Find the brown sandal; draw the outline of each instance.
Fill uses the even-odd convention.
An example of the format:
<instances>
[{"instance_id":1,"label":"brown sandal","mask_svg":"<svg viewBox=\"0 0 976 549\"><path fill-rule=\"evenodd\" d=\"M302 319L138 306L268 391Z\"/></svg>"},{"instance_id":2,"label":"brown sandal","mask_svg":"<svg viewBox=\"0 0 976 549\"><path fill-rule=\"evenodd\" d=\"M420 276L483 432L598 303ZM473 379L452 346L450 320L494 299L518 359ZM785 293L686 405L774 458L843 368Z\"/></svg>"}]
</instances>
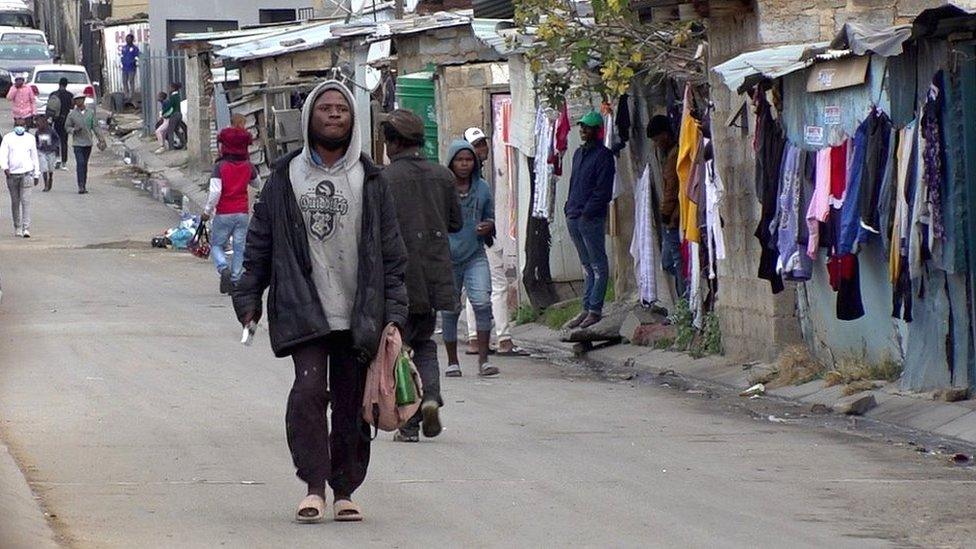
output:
<instances>
[{"instance_id":1,"label":"brown sandal","mask_svg":"<svg viewBox=\"0 0 976 549\"><path fill-rule=\"evenodd\" d=\"M324 498L318 495L313 494L305 497L299 505L295 516L297 522L306 524L317 523L321 521L324 517L324 512L326 504ZM309 510L314 511L314 514L307 513Z\"/></svg>"},{"instance_id":2,"label":"brown sandal","mask_svg":"<svg viewBox=\"0 0 976 549\"><path fill-rule=\"evenodd\" d=\"M358 522L363 520L363 515L360 507L356 504L349 500L336 500L333 508L334 512L334 520L337 522Z\"/></svg>"}]
</instances>

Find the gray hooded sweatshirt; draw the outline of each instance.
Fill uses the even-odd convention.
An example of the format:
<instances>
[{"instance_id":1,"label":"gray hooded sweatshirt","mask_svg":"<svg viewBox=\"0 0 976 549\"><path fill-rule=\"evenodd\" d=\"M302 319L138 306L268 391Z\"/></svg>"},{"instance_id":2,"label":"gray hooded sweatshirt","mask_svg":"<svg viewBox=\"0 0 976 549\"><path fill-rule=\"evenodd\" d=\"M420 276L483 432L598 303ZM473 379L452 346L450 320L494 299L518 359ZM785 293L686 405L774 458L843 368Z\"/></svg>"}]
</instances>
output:
<instances>
[{"instance_id":1,"label":"gray hooded sweatshirt","mask_svg":"<svg viewBox=\"0 0 976 549\"><path fill-rule=\"evenodd\" d=\"M302 112L302 126L305 130L304 150L289 163L289 173L293 191L304 219L312 263L312 277L323 308L333 330L346 330L350 328L350 321L356 292L363 205L363 190L365 170L360 159L361 153L360 120L356 113L354 97L348 88L336 81L327 81L315 88L305 102ZM325 167L312 147L308 130L315 102L325 92L330 90L340 91L349 103L353 119L351 141L344 157L332 167Z\"/></svg>"}]
</instances>

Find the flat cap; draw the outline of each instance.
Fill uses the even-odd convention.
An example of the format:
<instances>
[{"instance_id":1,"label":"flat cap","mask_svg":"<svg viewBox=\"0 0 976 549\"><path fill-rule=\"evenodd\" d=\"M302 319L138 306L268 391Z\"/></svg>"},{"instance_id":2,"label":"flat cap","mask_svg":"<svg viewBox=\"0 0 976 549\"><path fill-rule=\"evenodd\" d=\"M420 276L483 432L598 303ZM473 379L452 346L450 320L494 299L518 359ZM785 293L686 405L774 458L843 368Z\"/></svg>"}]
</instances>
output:
<instances>
[{"instance_id":1,"label":"flat cap","mask_svg":"<svg viewBox=\"0 0 976 549\"><path fill-rule=\"evenodd\" d=\"M416 141L423 141L425 136L424 122L421 118L411 111L403 109L398 109L393 111L387 116L386 123L390 124L399 134L405 138Z\"/></svg>"}]
</instances>

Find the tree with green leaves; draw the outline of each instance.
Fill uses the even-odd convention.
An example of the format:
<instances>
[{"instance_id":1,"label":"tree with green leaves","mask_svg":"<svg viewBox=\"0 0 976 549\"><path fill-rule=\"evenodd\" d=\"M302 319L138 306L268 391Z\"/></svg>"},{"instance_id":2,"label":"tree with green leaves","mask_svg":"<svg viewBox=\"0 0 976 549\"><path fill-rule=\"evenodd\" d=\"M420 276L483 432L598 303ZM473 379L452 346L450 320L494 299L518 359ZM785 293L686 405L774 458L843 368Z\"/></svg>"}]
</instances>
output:
<instances>
[{"instance_id":1,"label":"tree with green leaves","mask_svg":"<svg viewBox=\"0 0 976 549\"><path fill-rule=\"evenodd\" d=\"M651 81L667 76L694 82L705 81L703 57L698 46L704 42L705 26L699 21L674 21L643 23L625 0L592 0L593 15L582 15L574 0L518 0L515 4L515 21L517 29L524 37L532 37L526 56L532 70L539 78L538 91L550 106L559 107L568 93L594 93L607 100L612 100L627 92L635 76Z\"/></svg>"}]
</instances>

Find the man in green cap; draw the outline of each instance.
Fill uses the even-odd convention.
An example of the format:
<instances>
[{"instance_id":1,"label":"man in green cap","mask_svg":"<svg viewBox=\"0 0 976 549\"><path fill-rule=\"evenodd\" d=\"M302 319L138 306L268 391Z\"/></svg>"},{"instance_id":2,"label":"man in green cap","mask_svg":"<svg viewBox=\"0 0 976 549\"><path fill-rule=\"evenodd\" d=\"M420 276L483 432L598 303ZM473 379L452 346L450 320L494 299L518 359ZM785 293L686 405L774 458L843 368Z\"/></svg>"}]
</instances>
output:
<instances>
[{"instance_id":1,"label":"man in green cap","mask_svg":"<svg viewBox=\"0 0 976 549\"><path fill-rule=\"evenodd\" d=\"M564 210L570 235L574 242L585 273L585 283L581 314L568 324L568 328L588 328L601 320L609 273L609 267L605 240L608 205L612 197L615 172L615 155L600 141L600 131L603 125L603 118L598 112L592 111L581 118L579 125L583 145L574 153L569 193Z\"/></svg>"}]
</instances>

